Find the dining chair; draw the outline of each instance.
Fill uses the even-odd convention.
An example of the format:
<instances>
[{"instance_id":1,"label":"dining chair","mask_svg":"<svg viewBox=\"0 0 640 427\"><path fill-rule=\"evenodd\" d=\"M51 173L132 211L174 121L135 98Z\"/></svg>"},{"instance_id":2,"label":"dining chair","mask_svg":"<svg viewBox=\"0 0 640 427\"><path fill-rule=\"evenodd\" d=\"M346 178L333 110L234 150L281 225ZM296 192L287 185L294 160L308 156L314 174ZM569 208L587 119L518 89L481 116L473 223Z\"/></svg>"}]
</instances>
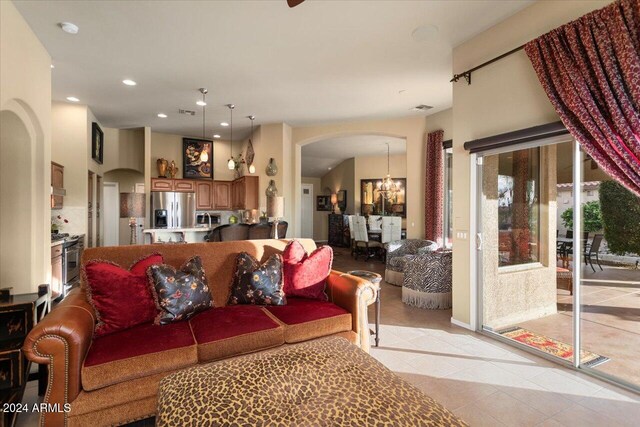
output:
<instances>
[{"instance_id":1,"label":"dining chair","mask_svg":"<svg viewBox=\"0 0 640 427\"><path fill-rule=\"evenodd\" d=\"M248 240L249 236L249 224L228 224L220 227L220 233L221 241L233 241Z\"/></svg>"},{"instance_id":2,"label":"dining chair","mask_svg":"<svg viewBox=\"0 0 640 427\"><path fill-rule=\"evenodd\" d=\"M401 240L401 218L392 216L383 216L381 226L382 230L381 243L385 244L392 241Z\"/></svg>"},{"instance_id":3,"label":"dining chair","mask_svg":"<svg viewBox=\"0 0 640 427\"><path fill-rule=\"evenodd\" d=\"M353 220L355 216L353 215L348 215L348 223L350 236L350 240L351 256L354 256L355 252L355 239L354 222Z\"/></svg>"},{"instance_id":4,"label":"dining chair","mask_svg":"<svg viewBox=\"0 0 640 427\"><path fill-rule=\"evenodd\" d=\"M371 258L375 254L372 252L378 251L382 248L382 244L377 241L370 241L369 239L366 221L365 217L358 216L353 219L354 226L355 252L355 258L358 259L359 255L364 252L365 260Z\"/></svg>"},{"instance_id":5,"label":"dining chair","mask_svg":"<svg viewBox=\"0 0 640 427\"><path fill-rule=\"evenodd\" d=\"M249 240L268 239L272 239L272 226L267 223L259 223L250 225L248 238Z\"/></svg>"},{"instance_id":6,"label":"dining chair","mask_svg":"<svg viewBox=\"0 0 640 427\"><path fill-rule=\"evenodd\" d=\"M381 220L382 216L378 215L371 215L368 217L368 221L369 229L372 230L380 230L381 228Z\"/></svg>"}]
</instances>

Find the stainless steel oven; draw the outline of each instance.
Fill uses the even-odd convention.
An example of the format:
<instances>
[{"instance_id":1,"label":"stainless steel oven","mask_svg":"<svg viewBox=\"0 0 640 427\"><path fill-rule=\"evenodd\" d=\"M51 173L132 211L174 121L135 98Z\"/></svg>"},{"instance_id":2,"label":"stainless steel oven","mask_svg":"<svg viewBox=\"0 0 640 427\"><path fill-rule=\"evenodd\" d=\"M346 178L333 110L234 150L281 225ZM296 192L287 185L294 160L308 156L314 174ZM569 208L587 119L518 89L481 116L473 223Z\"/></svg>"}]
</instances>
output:
<instances>
[{"instance_id":1,"label":"stainless steel oven","mask_svg":"<svg viewBox=\"0 0 640 427\"><path fill-rule=\"evenodd\" d=\"M63 281L65 285L65 296L69 289L76 285L79 280L82 253L84 248L84 236L72 236L65 239L64 248L64 256Z\"/></svg>"}]
</instances>

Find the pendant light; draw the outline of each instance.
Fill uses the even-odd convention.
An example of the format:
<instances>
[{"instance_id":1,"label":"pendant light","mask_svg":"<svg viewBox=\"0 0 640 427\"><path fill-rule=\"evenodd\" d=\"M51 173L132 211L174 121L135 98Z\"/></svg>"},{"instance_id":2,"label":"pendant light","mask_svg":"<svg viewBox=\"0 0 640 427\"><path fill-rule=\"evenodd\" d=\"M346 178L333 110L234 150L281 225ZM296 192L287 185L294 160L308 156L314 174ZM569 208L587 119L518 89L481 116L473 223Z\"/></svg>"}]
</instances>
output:
<instances>
[{"instance_id":1,"label":"pendant light","mask_svg":"<svg viewBox=\"0 0 640 427\"><path fill-rule=\"evenodd\" d=\"M255 174L256 170L254 163L254 151L252 143L253 135L253 127L255 118L256 117L252 115L247 117L251 120L251 136L248 143L247 150L246 161L249 165L248 170L250 174Z\"/></svg>"},{"instance_id":2,"label":"pendant light","mask_svg":"<svg viewBox=\"0 0 640 427\"><path fill-rule=\"evenodd\" d=\"M385 178L383 179L381 187L383 192L395 192L396 190L396 185L393 181L390 175L390 150L389 143L387 143L387 174Z\"/></svg>"},{"instance_id":3,"label":"pendant light","mask_svg":"<svg viewBox=\"0 0 640 427\"><path fill-rule=\"evenodd\" d=\"M203 112L202 117L203 117L202 124L202 139L206 139L205 134L205 129L206 107L206 95L209 91L205 88L200 88L199 90L202 95L202 101L200 105L202 105ZM209 159L208 158L208 154L206 150L203 150L201 154L200 155L200 160L205 163L207 163Z\"/></svg>"},{"instance_id":4,"label":"pendant light","mask_svg":"<svg viewBox=\"0 0 640 427\"><path fill-rule=\"evenodd\" d=\"M233 109L236 107L232 104L225 105L229 108L230 112L230 154L231 156L228 161L228 169L230 170L234 170L235 168L235 161L233 157Z\"/></svg>"}]
</instances>

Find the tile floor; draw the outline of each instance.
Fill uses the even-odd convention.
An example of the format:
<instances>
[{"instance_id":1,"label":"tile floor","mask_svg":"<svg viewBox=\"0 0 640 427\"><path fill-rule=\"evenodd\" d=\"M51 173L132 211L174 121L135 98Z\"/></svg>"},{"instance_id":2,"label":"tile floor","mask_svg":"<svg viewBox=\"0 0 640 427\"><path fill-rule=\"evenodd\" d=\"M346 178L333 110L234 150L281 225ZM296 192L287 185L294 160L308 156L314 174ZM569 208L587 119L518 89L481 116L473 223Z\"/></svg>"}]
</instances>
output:
<instances>
[{"instance_id":1,"label":"tile floor","mask_svg":"<svg viewBox=\"0 0 640 427\"><path fill-rule=\"evenodd\" d=\"M502 343L451 324L451 310L423 310L404 305L401 301L401 288L383 283L382 294L381 335L380 347L371 349L371 354L399 375L440 402L473 426L637 426L640 422L640 396L537 357ZM347 250L337 249L333 268L343 271L365 269L383 273L384 267L380 261L353 261ZM37 424L37 416L23 416L18 419L18 426L33 426ZM30 383L25 397L26 401L33 402L37 400L35 383ZM373 319L373 306L369 318Z\"/></svg>"},{"instance_id":2,"label":"tile floor","mask_svg":"<svg viewBox=\"0 0 640 427\"><path fill-rule=\"evenodd\" d=\"M640 424L640 395L622 389L546 360L484 336L450 324L451 310L423 310L407 306L401 302L401 288L383 283L382 294L381 331L380 347L371 349L371 354L392 370L444 405L473 426L636 426ZM354 261L345 250L337 249L333 267L338 270L368 269L383 274L385 266L379 261ZM369 319L373 319L374 310L371 306Z\"/></svg>"}]
</instances>

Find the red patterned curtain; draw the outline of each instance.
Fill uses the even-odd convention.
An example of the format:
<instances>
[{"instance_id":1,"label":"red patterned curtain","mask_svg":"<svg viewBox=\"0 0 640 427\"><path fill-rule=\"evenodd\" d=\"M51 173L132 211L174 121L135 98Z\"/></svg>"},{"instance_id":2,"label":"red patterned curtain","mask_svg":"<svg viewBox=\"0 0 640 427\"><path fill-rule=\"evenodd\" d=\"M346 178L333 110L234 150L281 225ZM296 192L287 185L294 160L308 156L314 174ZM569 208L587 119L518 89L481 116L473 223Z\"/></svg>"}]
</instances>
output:
<instances>
[{"instance_id":1,"label":"red patterned curtain","mask_svg":"<svg viewBox=\"0 0 640 427\"><path fill-rule=\"evenodd\" d=\"M443 225L444 220L443 216L444 208L443 204L444 192L444 172L443 129L427 134L426 148L425 189L425 238L436 242L439 246L443 245Z\"/></svg>"},{"instance_id":2,"label":"red patterned curtain","mask_svg":"<svg viewBox=\"0 0 640 427\"><path fill-rule=\"evenodd\" d=\"M528 43L525 50L545 91L564 124L580 144L585 152L592 157L603 170L631 191L640 197L640 0L619 0L604 8L590 13L575 21L554 30Z\"/></svg>"}]
</instances>

